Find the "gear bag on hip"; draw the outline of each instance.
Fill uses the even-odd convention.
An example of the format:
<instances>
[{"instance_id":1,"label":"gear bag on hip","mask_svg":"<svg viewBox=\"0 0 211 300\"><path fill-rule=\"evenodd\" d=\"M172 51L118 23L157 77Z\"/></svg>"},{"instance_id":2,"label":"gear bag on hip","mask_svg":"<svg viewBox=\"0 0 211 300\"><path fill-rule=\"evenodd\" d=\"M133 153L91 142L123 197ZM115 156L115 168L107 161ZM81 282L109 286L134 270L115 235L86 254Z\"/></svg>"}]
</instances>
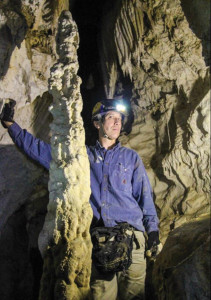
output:
<instances>
[{"instance_id":1,"label":"gear bag on hip","mask_svg":"<svg viewBox=\"0 0 211 300\"><path fill-rule=\"evenodd\" d=\"M134 228L127 223L121 223L113 227L96 227L91 230L91 237L93 245L92 259L96 268L102 272L115 272L124 271L128 269L132 262L132 255L134 235Z\"/></svg>"}]
</instances>

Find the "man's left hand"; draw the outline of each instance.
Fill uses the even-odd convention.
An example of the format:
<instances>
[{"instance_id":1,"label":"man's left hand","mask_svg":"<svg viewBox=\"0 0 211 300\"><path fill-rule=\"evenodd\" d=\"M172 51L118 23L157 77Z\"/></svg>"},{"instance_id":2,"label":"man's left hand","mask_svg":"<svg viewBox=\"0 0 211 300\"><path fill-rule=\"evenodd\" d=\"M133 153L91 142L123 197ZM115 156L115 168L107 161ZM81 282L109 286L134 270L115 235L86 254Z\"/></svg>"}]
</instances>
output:
<instances>
[{"instance_id":1,"label":"man's left hand","mask_svg":"<svg viewBox=\"0 0 211 300\"><path fill-rule=\"evenodd\" d=\"M162 249L162 245L159 239L159 232L157 231L153 231L148 234L147 246L146 253L146 257L148 257L150 259L154 260L159 253L160 253Z\"/></svg>"},{"instance_id":2,"label":"man's left hand","mask_svg":"<svg viewBox=\"0 0 211 300\"><path fill-rule=\"evenodd\" d=\"M1 104L0 109L0 119L3 127L6 128L13 123L14 123L13 116L14 118L14 110L16 103L16 101L12 99L7 99L0 103Z\"/></svg>"}]
</instances>

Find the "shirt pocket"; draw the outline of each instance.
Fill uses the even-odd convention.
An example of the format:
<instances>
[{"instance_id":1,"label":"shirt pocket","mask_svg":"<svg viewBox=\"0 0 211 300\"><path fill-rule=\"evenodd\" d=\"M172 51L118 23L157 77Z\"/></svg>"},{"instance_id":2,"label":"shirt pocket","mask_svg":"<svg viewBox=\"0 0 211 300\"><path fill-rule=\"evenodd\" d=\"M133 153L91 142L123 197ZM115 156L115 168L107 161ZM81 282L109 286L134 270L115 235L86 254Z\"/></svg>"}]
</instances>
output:
<instances>
[{"instance_id":1,"label":"shirt pocket","mask_svg":"<svg viewBox=\"0 0 211 300\"><path fill-rule=\"evenodd\" d=\"M110 175L111 173L110 179L110 183L111 185L114 189L124 191L130 193L132 192L132 186L131 182L132 178L132 171L131 167L126 166L122 163L118 163L114 164L111 164Z\"/></svg>"}]
</instances>

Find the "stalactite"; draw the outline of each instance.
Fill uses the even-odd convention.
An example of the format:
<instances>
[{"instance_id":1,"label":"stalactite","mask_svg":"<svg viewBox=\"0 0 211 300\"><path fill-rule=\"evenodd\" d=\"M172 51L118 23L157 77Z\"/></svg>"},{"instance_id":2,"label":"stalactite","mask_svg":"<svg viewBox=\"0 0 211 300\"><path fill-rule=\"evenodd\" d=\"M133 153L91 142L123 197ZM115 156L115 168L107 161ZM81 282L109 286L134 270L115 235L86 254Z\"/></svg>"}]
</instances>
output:
<instances>
[{"instance_id":1,"label":"stalactite","mask_svg":"<svg viewBox=\"0 0 211 300\"><path fill-rule=\"evenodd\" d=\"M117 1L115 6L111 13L109 18L107 16L102 27L102 48L101 61L105 83L105 89L108 97L113 97L115 89L115 85L117 77L118 64L124 75L129 76L132 81L132 66L135 61L138 66L139 64L143 46L142 41L142 36L144 32L144 15L143 13L144 9L140 1L134 0L126 0L122 1ZM109 19L109 22L105 21Z\"/></svg>"},{"instance_id":2,"label":"stalactite","mask_svg":"<svg viewBox=\"0 0 211 300\"><path fill-rule=\"evenodd\" d=\"M49 82L49 90L53 97L53 103L50 109L54 119L51 126L52 134L51 140L52 150L52 160L50 168L50 178L49 185L50 199L44 227L39 239L39 246L44 258L44 269L40 293L40 300L64 299L66 300L75 299L79 300L88 298L89 290L89 280L91 269L91 244L89 232L89 228L92 216L91 208L88 201L90 194L90 176L89 163L85 146L85 138L82 119L80 114L82 109L82 101L80 93L80 86L81 80L77 75L78 68L77 51L79 40L77 27L71 16L70 12L64 11L60 17L58 35L58 49L59 61L51 68L51 76Z\"/></svg>"}]
</instances>

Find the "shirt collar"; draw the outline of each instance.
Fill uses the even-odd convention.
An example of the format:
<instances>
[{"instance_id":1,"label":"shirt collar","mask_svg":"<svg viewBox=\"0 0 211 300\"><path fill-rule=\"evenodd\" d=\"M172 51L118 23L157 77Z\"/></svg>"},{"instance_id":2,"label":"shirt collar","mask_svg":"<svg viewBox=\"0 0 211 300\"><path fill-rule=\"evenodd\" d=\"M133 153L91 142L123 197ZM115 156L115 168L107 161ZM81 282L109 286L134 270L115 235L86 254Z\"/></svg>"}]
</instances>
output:
<instances>
[{"instance_id":1,"label":"shirt collar","mask_svg":"<svg viewBox=\"0 0 211 300\"><path fill-rule=\"evenodd\" d=\"M105 152L106 150L100 143L97 139L96 144L96 146L95 146L97 150ZM113 151L118 148L121 147L121 143L118 141L117 141L115 146L111 149L109 150Z\"/></svg>"}]
</instances>

